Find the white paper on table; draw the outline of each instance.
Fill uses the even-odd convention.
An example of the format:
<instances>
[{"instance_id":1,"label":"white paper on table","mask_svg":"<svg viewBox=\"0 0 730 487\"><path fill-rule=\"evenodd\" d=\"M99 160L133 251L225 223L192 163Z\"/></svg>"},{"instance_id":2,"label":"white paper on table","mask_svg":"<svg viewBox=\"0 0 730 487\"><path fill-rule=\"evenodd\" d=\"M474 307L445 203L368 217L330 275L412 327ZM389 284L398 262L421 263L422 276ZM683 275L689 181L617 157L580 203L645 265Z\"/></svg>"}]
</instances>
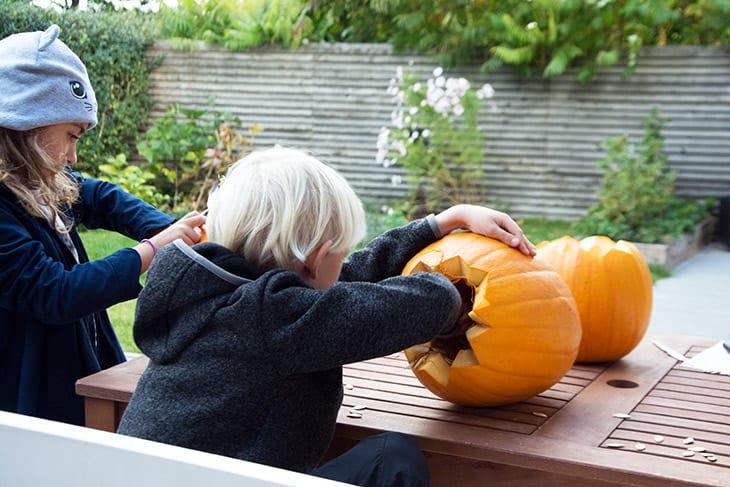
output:
<instances>
[{"instance_id":1,"label":"white paper on table","mask_svg":"<svg viewBox=\"0 0 730 487\"><path fill-rule=\"evenodd\" d=\"M726 375L730 375L730 353L724 347L721 341L696 355L690 359L683 362L683 365L707 372Z\"/></svg>"}]
</instances>

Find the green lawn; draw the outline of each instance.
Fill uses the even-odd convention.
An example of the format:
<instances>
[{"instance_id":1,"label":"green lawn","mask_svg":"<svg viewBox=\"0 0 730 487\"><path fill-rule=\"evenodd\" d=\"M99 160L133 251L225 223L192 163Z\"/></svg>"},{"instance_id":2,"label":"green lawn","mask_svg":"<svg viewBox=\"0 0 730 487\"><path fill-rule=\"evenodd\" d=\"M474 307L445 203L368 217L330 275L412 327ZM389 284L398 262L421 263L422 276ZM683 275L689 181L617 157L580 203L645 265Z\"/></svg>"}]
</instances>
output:
<instances>
[{"instance_id":1,"label":"green lawn","mask_svg":"<svg viewBox=\"0 0 730 487\"><path fill-rule=\"evenodd\" d=\"M107 256L120 248L133 246L135 242L123 236L110 232L98 230L81 232L81 236L91 260ZM116 332L124 350L128 352L140 352L133 340L132 332L136 300L131 300L111 307L108 311ZM567 221L526 218L518 221L524 232L531 241L536 244L542 241L555 239L570 233L571 224ZM366 241L390 228L402 224L405 220L397 215L379 215L368 213L368 234ZM668 271L660 266L650 266L653 278L657 279L668 275Z\"/></svg>"}]
</instances>

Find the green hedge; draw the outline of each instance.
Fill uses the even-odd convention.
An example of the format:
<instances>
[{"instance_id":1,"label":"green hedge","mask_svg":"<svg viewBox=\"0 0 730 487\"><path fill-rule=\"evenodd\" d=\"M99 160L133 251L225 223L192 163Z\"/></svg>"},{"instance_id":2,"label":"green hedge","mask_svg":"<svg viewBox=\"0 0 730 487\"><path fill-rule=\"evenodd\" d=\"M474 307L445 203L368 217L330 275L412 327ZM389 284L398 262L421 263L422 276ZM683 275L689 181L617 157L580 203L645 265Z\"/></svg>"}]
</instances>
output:
<instances>
[{"instance_id":1,"label":"green hedge","mask_svg":"<svg viewBox=\"0 0 730 487\"><path fill-rule=\"evenodd\" d=\"M61 13L29 5L26 0L11 1L0 7L0 39L17 32L43 30L54 22L61 27L60 37L85 63L97 97L99 124L94 130L80 140L79 147L80 161L76 169L96 175L98 166L109 158L121 153L129 154L134 152L137 135L147 127L148 113L153 101L148 93L150 73L154 63L146 58L146 48L154 40L152 17L136 12L94 12L70 10Z\"/></svg>"}]
</instances>

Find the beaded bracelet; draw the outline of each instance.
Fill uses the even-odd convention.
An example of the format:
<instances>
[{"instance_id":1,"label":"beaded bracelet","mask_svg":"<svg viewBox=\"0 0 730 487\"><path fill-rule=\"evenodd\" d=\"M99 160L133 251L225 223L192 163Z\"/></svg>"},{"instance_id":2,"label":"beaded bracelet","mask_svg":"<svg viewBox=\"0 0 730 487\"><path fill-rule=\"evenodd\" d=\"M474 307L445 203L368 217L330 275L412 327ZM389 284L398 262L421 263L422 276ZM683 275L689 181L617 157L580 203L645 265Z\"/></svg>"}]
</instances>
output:
<instances>
[{"instance_id":1,"label":"beaded bracelet","mask_svg":"<svg viewBox=\"0 0 730 487\"><path fill-rule=\"evenodd\" d=\"M151 240L147 239L142 239L141 241L140 239L140 243L146 243L150 245L153 251L153 257L156 256L157 252L157 248L153 242Z\"/></svg>"}]
</instances>

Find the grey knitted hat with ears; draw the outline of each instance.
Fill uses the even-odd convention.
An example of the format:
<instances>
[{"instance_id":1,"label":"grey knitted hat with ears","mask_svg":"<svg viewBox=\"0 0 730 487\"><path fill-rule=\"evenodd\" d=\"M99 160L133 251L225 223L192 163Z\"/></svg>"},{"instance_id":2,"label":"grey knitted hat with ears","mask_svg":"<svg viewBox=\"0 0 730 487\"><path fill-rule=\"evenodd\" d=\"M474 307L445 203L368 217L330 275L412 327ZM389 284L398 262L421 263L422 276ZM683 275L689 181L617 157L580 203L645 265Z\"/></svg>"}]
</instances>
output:
<instances>
[{"instance_id":1,"label":"grey knitted hat with ears","mask_svg":"<svg viewBox=\"0 0 730 487\"><path fill-rule=\"evenodd\" d=\"M97 124L97 102L84 65L81 61L58 37L60 29L57 25L52 25L45 31L18 33L0 40L0 126L20 131L24 131L39 127L63 123L79 122L91 128Z\"/></svg>"}]
</instances>

